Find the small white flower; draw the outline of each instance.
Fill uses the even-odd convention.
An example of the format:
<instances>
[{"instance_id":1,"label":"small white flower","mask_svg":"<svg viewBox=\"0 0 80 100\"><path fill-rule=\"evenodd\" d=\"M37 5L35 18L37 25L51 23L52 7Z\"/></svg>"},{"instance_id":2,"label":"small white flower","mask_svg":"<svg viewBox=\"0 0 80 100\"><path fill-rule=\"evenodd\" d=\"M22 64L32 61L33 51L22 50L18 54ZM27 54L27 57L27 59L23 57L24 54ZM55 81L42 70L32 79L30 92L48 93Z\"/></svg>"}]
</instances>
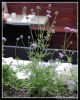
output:
<instances>
[{"instance_id":1,"label":"small white flower","mask_svg":"<svg viewBox=\"0 0 80 100\"><path fill-rule=\"evenodd\" d=\"M19 39L20 38L16 38L17 42Z\"/></svg>"},{"instance_id":2,"label":"small white flower","mask_svg":"<svg viewBox=\"0 0 80 100\"><path fill-rule=\"evenodd\" d=\"M74 52L73 50L72 54L76 53Z\"/></svg>"},{"instance_id":3,"label":"small white flower","mask_svg":"<svg viewBox=\"0 0 80 100\"><path fill-rule=\"evenodd\" d=\"M35 11L33 10L35 9L31 9L31 12Z\"/></svg>"},{"instance_id":4,"label":"small white flower","mask_svg":"<svg viewBox=\"0 0 80 100\"><path fill-rule=\"evenodd\" d=\"M63 58L64 55L61 53L59 53L59 57Z\"/></svg>"},{"instance_id":5,"label":"small white flower","mask_svg":"<svg viewBox=\"0 0 80 100\"><path fill-rule=\"evenodd\" d=\"M48 4L49 9L51 6L52 8L52 4Z\"/></svg>"},{"instance_id":6,"label":"small white flower","mask_svg":"<svg viewBox=\"0 0 80 100\"><path fill-rule=\"evenodd\" d=\"M72 41L69 43L72 44Z\"/></svg>"},{"instance_id":7,"label":"small white flower","mask_svg":"<svg viewBox=\"0 0 80 100\"><path fill-rule=\"evenodd\" d=\"M55 33L55 30L54 29L50 30L53 32L51 33Z\"/></svg>"},{"instance_id":8,"label":"small white flower","mask_svg":"<svg viewBox=\"0 0 80 100\"><path fill-rule=\"evenodd\" d=\"M4 37L2 37L2 41L4 41L5 43L6 39L5 37Z\"/></svg>"},{"instance_id":9,"label":"small white flower","mask_svg":"<svg viewBox=\"0 0 80 100\"><path fill-rule=\"evenodd\" d=\"M21 40L23 37L23 35L20 35Z\"/></svg>"},{"instance_id":10,"label":"small white flower","mask_svg":"<svg viewBox=\"0 0 80 100\"><path fill-rule=\"evenodd\" d=\"M28 39L30 39L30 36L28 36Z\"/></svg>"},{"instance_id":11,"label":"small white flower","mask_svg":"<svg viewBox=\"0 0 80 100\"><path fill-rule=\"evenodd\" d=\"M40 6L36 6L36 9L41 10L41 7Z\"/></svg>"},{"instance_id":12,"label":"small white flower","mask_svg":"<svg viewBox=\"0 0 80 100\"><path fill-rule=\"evenodd\" d=\"M54 25L51 26L54 28Z\"/></svg>"},{"instance_id":13,"label":"small white flower","mask_svg":"<svg viewBox=\"0 0 80 100\"><path fill-rule=\"evenodd\" d=\"M45 92L47 91L47 87L46 86L42 88L42 91Z\"/></svg>"},{"instance_id":14,"label":"small white flower","mask_svg":"<svg viewBox=\"0 0 80 100\"><path fill-rule=\"evenodd\" d=\"M56 12L53 14L58 15L58 11L54 11Z\"/></svg>"},{"instance_id":15,"label":"small white flower","mask_svg":"<svg viewBox=\"0 0 80 100\"><path fill-rule=\"evenodd\" d=\"M54 21L54 24L56 24L56 21Z\"/></svg>"}]
</instances>

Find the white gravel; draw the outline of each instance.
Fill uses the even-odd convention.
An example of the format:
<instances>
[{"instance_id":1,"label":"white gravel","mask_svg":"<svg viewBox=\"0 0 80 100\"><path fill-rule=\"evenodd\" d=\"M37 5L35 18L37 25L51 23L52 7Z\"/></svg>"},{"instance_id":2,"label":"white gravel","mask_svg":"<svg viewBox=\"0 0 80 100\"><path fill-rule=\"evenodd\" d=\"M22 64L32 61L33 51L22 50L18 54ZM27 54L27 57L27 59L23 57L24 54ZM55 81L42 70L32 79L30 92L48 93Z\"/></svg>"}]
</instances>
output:
<instances>
[{"instance_id":1,"label":"white gravel","mask_svg":"<svg viewBox=\"0 0 80 100\"><path fill-rule=\"evenodd\" d=\"M59 66L57 63L58 67L57 65L55 70L56 72L60 77L61 78L62 77L63 79L65 75L67 77L71 76L71 68L75 66L79 67L77 66L79 65L73 65L70 63L61 63ZM15 72L16 68L16 67L19 63L19 65L24 65L22 64L27 65L32 61L24 60L18 60L11 58L13 57L5 58L2 57L2 65L5 64L11 64L11 66ZM17 74L16 74L19 79L25 79L27 77L28 78L28 76L26 76L23 72L17 72ZM50 62L39 62L39 65L46 66L52 65L51 66L53 65L54 67L54 62L53 64L51 63L50 65ZM30 73L27 74L30 75Z\"/></svg>"}]
</instances>

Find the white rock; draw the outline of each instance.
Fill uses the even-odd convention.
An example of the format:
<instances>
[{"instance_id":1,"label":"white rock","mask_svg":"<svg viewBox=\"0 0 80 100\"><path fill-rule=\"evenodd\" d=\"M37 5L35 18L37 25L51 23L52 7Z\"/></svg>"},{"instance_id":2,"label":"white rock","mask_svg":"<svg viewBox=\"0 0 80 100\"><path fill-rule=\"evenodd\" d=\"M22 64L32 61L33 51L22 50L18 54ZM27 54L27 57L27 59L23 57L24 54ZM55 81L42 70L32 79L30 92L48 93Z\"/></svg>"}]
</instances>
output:
<instances>
[{"instance_id":1,"label":"white rock","mask_svg":"<svg viewBox=\"0 0 80 100\"><path fill-rule=\"evenodd\" d=\"M71 72L72 64L68 63L63 63L60 65L55 67L57 67L55 70L56 73L57 71L58 75L59 76L61 76L59 77L66 80L70 77L69 76L71 77ZM2 65L5 64L11 64L11 68L13 68L14 71L16 71L18 63L20 65L24 65L22 64L27 65L30 63L31 63L31 61L23 60L18 60L11 58L13 57L6 58L2 57ZM27 79L30 74L30 72L25 75L24 76L23 72L18 72L17 74L19 79L20 78L22 78L23 79L27 77ZM39 65L43 67L46 66L46 67L50 65L50 62L39 62ZM11 63L11 62L12 62L13 63ZM53 64L54 66L54 63ZM21 73L21 74L20 75L20 73ZM19 76L20 76L21 77L19 77Z\"/></svg>"},{"instance_id":2,"label":"white rock","mask_svg":"<svg viewBox=\"0 0 80 100\"><path fill-rule=\"evenodd\" d=\"M58 72L59 71L70 71L72 67L72 64L70 63L62 63L61 65L57 66L56 70L54 70Z\"/></svg>"},{"instance_id":3,"label":"white rock","mask_svg":"<svg viewBox=\"0 0 80 100\"><path fill-rule=\"evenodd\" d=\"M72 64L68 63L62 63L61 65L57 66L57 68L55 70L56 73L58 74L59 78L63 80L64 81L65 81L71 77L72 76L71 72Z\"/></svg>"},{"instance_id":4,"label":"white rock","mask_svg":"<svg viewBox=\"0 0 80 100\"><path fill-rule=\"evenodd\" d=\"M18 79L25 79L30 77L28 76L32 73L28 72L30 73L27 73L27 76L25 73L21 72L17 72L16 76L17 76Z\"/></svg>"},{"instance_id":5,"label":"white rock","mask_svg":"<svg viewBox=\"0 0 80 100\"><path fill-rule=\"evenodd\" d=\"M15 72L17 68L16 65L11 65L10 67L11 67Z\"/></svg>"},{"instance_id":6,"label":"white rock","mask_svg":"<svg viewBox=\"0 0 80 100\"><path fill-rule=\"evenodd\" d=\"M75 83L73 80L67 80L66 83L68 87L68 89L71 93L74 89L76 84Z\"/></svg>"},{"instance_id":7,"label":"white rock","mask_svg":"<svg viewBox=\"0 0 80 100\"><path fill-rule=\"evenodd\" d=\"M11 57L7 58L3 58L2 60L3 64L5 63L6 64L11 64L13 62L13 58Z\"/></svg>"},{"instance_id":8,"label":"white rock","mask_svg":"<svg viewBox=\"0 0 80 100\"><path fill-rule=\"evenodd\" d=\"M22 72L18 72L16 75L18 79L24 79L28 77Z\"/></svg>"},{"instance_id":9,"label":"white rock","mask_svg":"<svg viewBox=\"0 0 80 100\"><path fill-rule=\"evenodd\" d=\"M44 67L45 66L46 67L50 65L48 62L39 62L39 65Z\"/></svg>"}]
</instances>

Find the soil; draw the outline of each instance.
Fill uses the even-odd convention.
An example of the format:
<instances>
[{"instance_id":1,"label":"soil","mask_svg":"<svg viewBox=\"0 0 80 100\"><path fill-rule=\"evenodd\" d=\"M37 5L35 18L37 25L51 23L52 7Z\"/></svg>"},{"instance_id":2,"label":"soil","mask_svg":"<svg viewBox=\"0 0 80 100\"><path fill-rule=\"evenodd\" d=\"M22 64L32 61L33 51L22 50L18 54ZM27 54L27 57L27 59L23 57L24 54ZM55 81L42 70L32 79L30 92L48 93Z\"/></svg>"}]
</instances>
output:
<instances>
[{"instance_id":1,"label":"soil","mask_svg":"<svg viewBox=\"0 0 80 100\"><path fill-rule=\"evenodd\" d=\"M13 88L9 87L11 88L7 87L9 88L5 88L3 91L3 97L29 97L27 94L27 89L26 88L22 88L17 90ZM57 96L54 97L77 97L77 93L71 93L73 94L70 93L66 94L68 93L64 94L63 96L59 96L57 93ZM49 96L52 97L54 96Z\"/></svg>"},{"instance_id":2,"label":"soil","mask_svg":"<svg viewBox=\"0 0 80 100\"><path fill-rule=\"evenodd\" d=\"M3 92L3 97L27 97L27 89L23 88L17 90L13 88L9 87L11 88L4 89Z\"/></svg>"}]
</instances>

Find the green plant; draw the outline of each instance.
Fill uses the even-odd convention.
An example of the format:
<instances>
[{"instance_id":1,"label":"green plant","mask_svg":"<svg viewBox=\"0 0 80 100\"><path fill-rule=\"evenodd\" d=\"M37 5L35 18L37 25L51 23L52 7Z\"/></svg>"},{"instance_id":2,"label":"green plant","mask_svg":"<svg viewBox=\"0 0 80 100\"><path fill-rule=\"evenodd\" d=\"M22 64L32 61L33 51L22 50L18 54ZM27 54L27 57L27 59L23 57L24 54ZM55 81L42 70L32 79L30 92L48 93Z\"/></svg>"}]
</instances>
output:
<instances>
[{"instance_id":1,"label":"green plant","mask_svg":"<svg viewBox=\"0 0 80 100\"><path fill-rule=\"evenodd\" d=\"M25 78L26 84L23 85L27 88L28 93L27 91L27 95L29 96L33 96L31 97L35 96L42 97L46 96L44 97L51 96L55 96L59 94L60 95L65 95L63 94L67 92L67 90L64 86L64 85L63 81L58 78L56 72L55 74L55 69L54 69L50 66L46 66L41 64L40 66L39 63L38 59L33 59L31 63L27 65L19 66L20 65L16 66L19 68L19 72L20 71L24 70L24 73L29 76L28 77L26 80ZM27 74L30 72L30 75Z\"/></svg>"},{"instance_id":2,"label":"green plant","mask_svg":"<svg viewBox=\"0 0 80 100\"><path fill-rule=\"evenodd\" d=\"M38 18L38 25L37 42L37 46L33 47L31 47L31 49L28 53L25 48L25 50L28 55L30 60L32 60L30 61L32 62L27 65L23 65L25 64L20 65L19 62L17 68L19 68L15 71L19 72L17 71L24 71L24 73L29 77L23 80L19 79L16 78L16 74L10 67L10 65L3 65L3 84L6 86L10 85L10 86L15 88L18 89L22 87L25 87L26 88L28 92L27 93L28 96L33 96L31 97L36 96L41 97L46 96L44 97L51 96L55 96L59 95L59 96L63 95L68 92L66 87L64 86L64 82L58 78L56 72L55 74L55 69L53 69L50 65L48 66L42 65L42 62L40 65L39 63L43 61L43 57L44 57L49 54L48 52L43 49L48 48L50 40L54 32L51 31L54 30L54 25L56 22L56 18L58 14L58 10L57 12L56 10L54 19L50 27L49 26L49 21L48 23L48 27L46 32L46 36L45 33L45 32L41 30L40 31L39 20ZM70 36L66 41L66 35L65 33L64 46L64 50L63 48L64 53L67 58L69 63L71 62L72 58L72 57L67 55L66 52L66 51L70 44L69 43L67 47L66 48L66 43L67 43L72 34ZM17 46L19 39L21 39L21 41L24 47L25 47L25 46L22 39L23 39L23 35L20 35L20 37L21 38L17 38L17 41L16 46ZM32 42L34 42L33 36L30 24L29 26L31 31ZM37 8L38 15L39 17L39 12L41 9L38 5ZM73 79L76 80L76 77L73 73ZM16 48L15 49L15 58L16 56ZM61 58L64 56L60 54ZM18 59L17 57L17 61L18 63ZM27 74L30 73L29 75ZM50 12L49 10L48 12ZM49 14L48 15L49 17Z\"/></svg>"},{"instance_id":3,"label":"green plant","mask_svg":"<svg viewBox=\"0 0 80 100\"><path fill-rule=\"evenodd\" d=\"M75 67L73 67L71 71L72 77L71 78L75 83L74 91L73 92L75 92L75 91L78 92L78 69L76 65Z\"/></svg>"},{"instance_id":4,"label":"green plant","mask_svg":"<svg viewBox=\"0 0 80 100\"><path fill-rule=\"evenodd\" d=\"M46 66L48 67L41 65L39 65L39 62L42 62L42 58L49 54L48 52L43 49L48 48L49 44L51 38L53 33L52 32L53 27L55 23L56 18L58 14L57 10L55 13L55 17L50 27L49 28L49 24L48 22L48 26L45 37L44 35L44 31L40 30L39 22L39 18L38 21L38 26L37 45L36 47L32 47L32 48L28 53L29 58L31 61L31 63L27 65L19 65L17 66L21 72L22 71L22 69L27 76L30 71L30 76L29 74L28 79L24 79L27 80L25 86L25 88L26 86L28 91L27 95L30 96L55 96L59 95L60 96L66 94L64 93L68 93L67 88L66 86L65 88L63 81L58 78L56 72L55 74L55 70L52 68L50 67L52 66ZM64 53L67 58L69 63L73 60L72 59L71 54L69 57L66 53L66 51L70 44L68 44L67 49L65 46L67 42L71 36L72 34L68 38L66 41L66 35L65 33L64 46L64 50L63 48ZM39 16L39 12L41 8L38 6L37 5L38 14ZM33 35L32 38L32 39L34 43ZM26 46L23 43L24 47ZM31 34L32 36L32 33ZM62 58L62 55L61 56Z\"/></svg>"},{"instance_id":5,"label":"green plant","mask_svg":"<svg viewBox=\"0 0 80 100\"><path fill-rule=\"evenodd\" d=\"M15 86L13 85L15 78L16 80L16 73L11 69L10 65L4 64L3 67L3 85L6 86L11 85Z\"/></svg>"},{"instance_id":6,"label":"green plant","mask_svg":"<svg viewBox=\"0 0 80 100\"><path fill-rule=\"evenodd\" d=\"M11 65L4 64L2 67L3 67L3 76L2 81L3 85L3 89L6 87L11 87L17 89L21 88L22 86L23 88L23 80L18 79L16 76L16 72L12 70L14 69L11 68Z\"/></svg>"},{"instance_id":7,"label":"green plant","mask_svg":"<svg viewBox=\"0 0 80 100\"><path fill-rule=\"evenodd\" d=\"M66 51L72 43L72 41L69 42L70 39L74 32L76 35L77 31L78 30L68 27L66 27L64 28L66 32L65 33L64 42L63 51L65 55L67 58L67 62L70 63L72 62L72 53L71 55L67 55ZM68 37L67 39L67 35L68 33L71 33Z\"/></svg>"}]
</instances>

